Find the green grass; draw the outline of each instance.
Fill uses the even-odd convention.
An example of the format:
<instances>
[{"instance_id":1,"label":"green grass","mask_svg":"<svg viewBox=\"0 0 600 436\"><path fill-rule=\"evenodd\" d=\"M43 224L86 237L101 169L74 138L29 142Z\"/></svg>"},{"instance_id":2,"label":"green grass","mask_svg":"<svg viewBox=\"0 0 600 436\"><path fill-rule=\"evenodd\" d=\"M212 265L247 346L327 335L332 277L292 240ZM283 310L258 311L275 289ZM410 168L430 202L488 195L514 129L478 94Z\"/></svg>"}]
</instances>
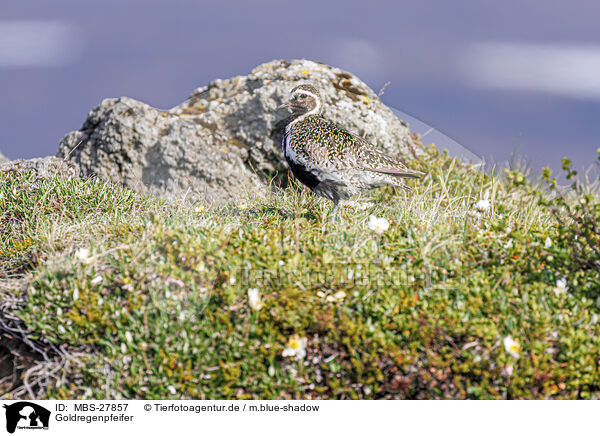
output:
<instances>
[{"instance_id":1,"label":"green grass","mask_svg":"<svg viewBox=\"0 0 600 436\"><path fill-rule=\"evenodd\" d=\"M429 149L417 167L428 174L406 194L383 188L341 211L341 221L330 223L331 204L294 185L259 200L248 199L230 207L192 206L143 197L117 185L100 181L58 178L43 180L30 173L0 174L0 279L4 274L4 296L21 302L12 312L21 320L30 339L53 344L58 351L38 374L34 392L42 398L466 398L600 398L600 274L597 268L574 263L568 229L577 223L567 217L560 227L548 200L549 196L514 170L501 177L489 176ZM281 356L291 336L306 338L306 356L300 359ZM369 215L387 218L391 226L380 235L367 227ZM263 306L258 311L250 308L247 291L258 288ZM518 341L518 357L503 345L508 336ZM11 286L10 276L26 277L27 287ZM28 396L22 388L6 394L5 398ZM485 198L491 208L479 211L474 205ZM568 290L554 289L564 276ZM80 248L89 250L88 257L75 255ZM597 205L597 195L586 194Z\"/></svg>"}]
</instances>

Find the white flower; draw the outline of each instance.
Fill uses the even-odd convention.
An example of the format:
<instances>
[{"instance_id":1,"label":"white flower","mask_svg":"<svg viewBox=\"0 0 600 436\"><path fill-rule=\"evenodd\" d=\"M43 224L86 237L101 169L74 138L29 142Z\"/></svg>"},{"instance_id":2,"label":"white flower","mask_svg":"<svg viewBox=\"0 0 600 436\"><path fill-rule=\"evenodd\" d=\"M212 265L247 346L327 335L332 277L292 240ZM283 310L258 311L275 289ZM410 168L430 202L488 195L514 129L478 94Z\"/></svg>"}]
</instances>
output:
<instances>
[{"instance_id":1,"label":"white flower","mask_svg":"<svg viewBox=\"0 0 600 436\"><path fill-rule=\"evenodd\" d=\"M339 301L344 299L346 297L346 293L343 291L339 291L333 295L330 295L326 297L326 301L331 302Z\"/></svg>"},{"instance_id":2,"label":"white flower","mask_svg":"<svg viewBox=\"0 0 600 436\"><path fill-rule=\"evenodd\" d=\"M510 239L504 244L504 248L507 249L513 248L513 241L514 240Z\"/></svg>"},{"instance_id":3,"label":"white flower","mask_svg":"<svg viewBox=\"0 0 600 436\"><path fill-rule=\"evenodd\" d=\"M508 336L504 338L503 342L505 350L512 356L517 359L520 357L520 346L518 341L513 339L511 336Z\"/></svg>"},{"instance_id":4,"label":"white flower","mask_svg":"<svg viewBox=\"0 0 600 436\"><path fill-rule=\"evenodd\" d=\"M545 240L544 247L546 248L550 248L552 246L552 242L550 238L548 236Z\"/></svg>"},{"instance_id":5,"label":"white flower","mask_svg":"<svg viewBox=\"0 0 600 436\"><path fill-rule=\"evenodd\" d=\"M80 248L82 249L78 249L75 253L75 257L83 263L85 264L89 264L93 262L95 257L91 256L90 257L90 253L89 249L85 248Z\"/></svg>"},{"instance_id":6,"label":"white flower","mask_svg":"<svg viewBox=\"0 0 600 436\"><path fill-rule=\"evenodd\" d=\"M66 333L66 329L61 325L59 325L58 328L59 333L63 334Z\"/></svg>"},{"instance_id":7,"label":"white flower","mask_svg":"<svg viewBox=\"0 0 600 436\"><path fill-rule=\"evenodd\" d=\"M133 340L133 338L131 332L127 331L125 333L125 337L127 341L128 342L132 342Z\"/></svg>"},{"instance_id":8,"label":"white flower","mask_svg":"<svg viewBox=\"0 0 600 436\"><path fill-rule=\"evenodd\" d=\"M175 395L177 392L174 386L170 385L167 388L168 390L171 395Z\"/></svg>"},{"instance_id":9,"label":"white flower","mask_svg":"<svg viewBox=\"0 0 600 436\"><path fill-rule=\"evenodd\" d=\"M258 289L256 288L251 288L249 289L248 290L248 301L250 308L257 311L261 309L262 307L262 303L260 293Z\"/></svg>"},{"instance_id":10,"label":"white flower","mask_svg":"<svg viewBox=\"0 0 600 436\"><path fill-rule=\"evenodd\" d=\"M567 284L566 278L564 278L556 281L556 288L555 286L553 290L555 294L556 295L565 294L568 289Z\"/></svg>"},{"instance_id":11,"label":"white flower","mask_svg":"<svg viewBox=\"0 0 600 436\"><path fill-rule=\"evenodd\" d=\"M98 275L91 280L91 284L95 285L101 283L103 279L102 276Z\"/></svg>"},{"instance_id":12,"label":"white flower","mask_svg":"<svg viewBox=\"0 0 600 436\"><path fill-rule=\"evenodd\" d=\"M72 297L74 301L78 300L79 296L79 292L78 288L75 288L73 292L73 293Z\"/></svg>"},{"instance_id":13,"label":"white flower","mask_svg":"<svg viewBox=\"0 0 600 436\"><path fill-rule=\"evenodd\" d=\"M283 357L294 357L298 360L302 360L306 355L307 338L300 338L296 333L290 337L282 354Z\"/></svg>"},{"instance_id":14,"label":"white flower","mask_svg":"<svg viewBox=\"0 0 600 436\"><path fill-rule=\"evenodd\" d=\"M389 221L384 217L379 218L374 215L369 216L368 227L371 230L375 231L376 233L381 234L389 229Z\"/></svg>"},{"instance_id":15,"label":"white flower","mask_svg":"<svg viewBox=\"0 0 600 436\"><path fill-rule=\"evenodd\" d=\"M510 377L513 373L514 371L514 367L510 365L505 365L502 371L502 374L507 377Z\"/></svg>"},{"instance_id":16,"label":"white flower","mask_svg":"<svg viewBox=\"0 0 600 436\"><path fill-rule=\"evenodd\" d=\"M490 209L491 205L490 201L487 199L481 199L483 200L479 200L475 205L475 209L476 209L481 212L484 212Z\"/></svg>"}]
</instances>

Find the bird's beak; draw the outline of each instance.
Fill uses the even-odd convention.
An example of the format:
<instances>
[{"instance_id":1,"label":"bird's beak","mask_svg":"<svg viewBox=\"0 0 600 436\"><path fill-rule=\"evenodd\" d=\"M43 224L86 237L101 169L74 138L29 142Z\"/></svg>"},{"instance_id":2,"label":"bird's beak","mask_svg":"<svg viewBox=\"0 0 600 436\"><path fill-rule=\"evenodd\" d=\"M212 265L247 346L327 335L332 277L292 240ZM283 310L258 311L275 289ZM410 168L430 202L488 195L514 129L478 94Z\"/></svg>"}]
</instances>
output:
<instances>
[{"instance_id":1,"label":"bird's beak","mask_svg":"<svg viewBox=\"0 0 600 436\"><path fill-rule=\"evenodd\" d=\"M287 103L284 103L277 107L276 110L279 110L285 108L289 109L290 105L290 102L285 102Z\"/></svg>"}]
</instances>

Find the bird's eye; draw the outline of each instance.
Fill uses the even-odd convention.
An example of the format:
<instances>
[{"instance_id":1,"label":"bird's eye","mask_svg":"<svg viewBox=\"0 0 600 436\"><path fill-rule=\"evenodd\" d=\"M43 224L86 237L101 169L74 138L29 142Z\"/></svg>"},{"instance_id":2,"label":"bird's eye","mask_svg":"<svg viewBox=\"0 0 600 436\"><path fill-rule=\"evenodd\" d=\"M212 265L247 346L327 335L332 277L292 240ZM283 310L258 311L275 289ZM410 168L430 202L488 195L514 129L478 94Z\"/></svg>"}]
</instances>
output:
<instances>
[{"instance_id":1,"label":"bird's eye","mask_svg":"<svg viewBox=\"0 0 600 436\"><path fill-rule=\"evenodd\" d=\"M303 93L299 94L300 99L301 98L305 98L309 96L308 95L304 93Z\"/></svg>"}]
</instances>

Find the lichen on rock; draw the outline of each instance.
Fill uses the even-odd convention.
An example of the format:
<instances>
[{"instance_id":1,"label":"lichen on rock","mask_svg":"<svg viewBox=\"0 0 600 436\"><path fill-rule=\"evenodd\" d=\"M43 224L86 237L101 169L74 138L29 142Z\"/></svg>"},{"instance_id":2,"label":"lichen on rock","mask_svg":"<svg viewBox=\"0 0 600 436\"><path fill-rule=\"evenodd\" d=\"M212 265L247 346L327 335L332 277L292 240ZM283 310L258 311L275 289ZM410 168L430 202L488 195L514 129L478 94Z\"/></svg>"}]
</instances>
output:
<instances>
[{"instance_id":1,"label":"lichen on rock","mask_svg":"<svg viewBox=\"0 0 600 436\"><path fill-rule=\"evenodd\" d=\"M78 177L80 173L78 167L73 162L52 156L30 159L19 159L11 161L0 162L0 172L27 171L34 172L38 176L44 178L51 178L57 175L60 175L66 177Z\"/></svg>"}]
</instances>

